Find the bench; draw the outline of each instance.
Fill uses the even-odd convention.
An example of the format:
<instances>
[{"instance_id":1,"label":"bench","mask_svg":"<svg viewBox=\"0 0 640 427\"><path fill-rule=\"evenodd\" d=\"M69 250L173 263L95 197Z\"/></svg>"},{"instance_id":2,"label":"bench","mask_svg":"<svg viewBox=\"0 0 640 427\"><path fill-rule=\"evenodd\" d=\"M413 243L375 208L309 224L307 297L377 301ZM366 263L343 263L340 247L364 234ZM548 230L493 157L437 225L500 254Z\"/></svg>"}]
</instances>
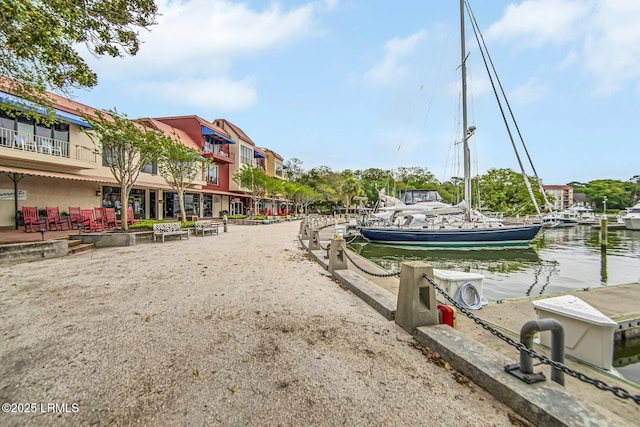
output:
<instances>
[{"instance_id":1,"label":"bench","mask_svg":"<svg viewBox=\"0 0 640 427\"><path fill-rule=\"evenodd\" d=\"M154 243L159 235L162 239L163 244L165 236L175 235L179 235L181 240L184 234L189 239L189 234L188 230L183 230L179 222L173 223L159 223L153 224L153 229Z\"/></svg>"},{"instance_id":2,"label":"bench","mask_svg":"<svg viewBox=\"0 0 640 427\"><path fill-rule=\"evenodd\" d=\"M206 232L210 232L213 234L218 234L218 224L213 222L209 220L198 220L200 221L195 221L195 234L198 235L198 233L202 233L202 236L204 236Z\"/></svg>"}]
</instances>

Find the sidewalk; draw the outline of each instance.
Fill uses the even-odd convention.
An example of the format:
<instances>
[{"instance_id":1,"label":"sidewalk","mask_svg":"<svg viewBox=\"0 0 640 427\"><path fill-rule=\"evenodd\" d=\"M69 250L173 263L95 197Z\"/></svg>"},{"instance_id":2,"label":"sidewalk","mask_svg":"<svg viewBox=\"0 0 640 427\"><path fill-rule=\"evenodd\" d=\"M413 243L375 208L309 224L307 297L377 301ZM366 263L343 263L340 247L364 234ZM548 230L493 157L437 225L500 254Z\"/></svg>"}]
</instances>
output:
<instances>
[{"instance_id":1,"label":"sidewalk","mask_svg":"<svg viewBox=\"0 0 640 427\"><path fill-rule=\"evenodd\" d=\"M94 251L0 268L0 322L4 326L0 348L0 396L2 402L67 404L68 411L60 414L53 410L28 414L0 413L0 425L223 425L421 425L511 426L519 417L479 387L455 377L452 371L434 364L413 346L413 338L341 287L299 246L297 221L261 226L231 226L225 234Z\"/></svg>"},{"instance_id":2,"label":"sidewalk","mask_svg":"<svg viewBox=\"0 0 640 427\"><path fill-rule=\"evenodd\" d=\"M16 231L15 227L0 227L0 244L5 244L29 242L65 238L71 234L77 234L78 230L45 231L44 235L37 231L29 232L24 232L24 227L19 227Z\"/></svg>"}]
</instances>

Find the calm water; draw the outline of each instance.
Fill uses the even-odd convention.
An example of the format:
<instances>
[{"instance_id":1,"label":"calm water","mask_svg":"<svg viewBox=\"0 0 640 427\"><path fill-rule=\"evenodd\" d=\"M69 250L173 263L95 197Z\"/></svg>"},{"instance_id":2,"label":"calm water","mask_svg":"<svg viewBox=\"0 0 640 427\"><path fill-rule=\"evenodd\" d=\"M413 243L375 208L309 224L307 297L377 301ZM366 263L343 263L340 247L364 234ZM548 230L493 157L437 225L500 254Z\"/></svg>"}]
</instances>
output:
<instances>
[{"instance_id":1,"label":"calm water","mask_svg":"<svg viewBox=\"0 0 640 427\"><path fill-rule=\"evenodd\" d=\"M552 294L588 288L595 288L640 282L640 231L620 230L610 230L606 252L600 250L599 231L588 226L578 226L573 228L544 229L528 248L489 250L485 249L455 250L422 249L393 247L357 240L351 244L356 251L390 271L399 271L401 262L423 260L436 268L480 273L485 276L483 283L483 296L491 302L505 299ZM614 366L627 378L640 384L640 343L638 339L616 348Z\"/></svg>"},{"instance_id":2,"label":"calm water","mask_svg":"<svg viewBox=\"0 0 640 427\"><path fill-rule=\"evenodd\" d=\"M610 231L606 253L601 251L598 231L587 226L543 230L530 247L523 248L451 250L405 248L356 241L352 243L353 248L363 256L391 271L399 271L401 262L419 260L427 262L436 268L480 273L484 275L483 288L484 297L492 301L529 296L546 295L586 288L594 288L640 282L640 231L620 230Z\"/></svg>"}]
</instances>

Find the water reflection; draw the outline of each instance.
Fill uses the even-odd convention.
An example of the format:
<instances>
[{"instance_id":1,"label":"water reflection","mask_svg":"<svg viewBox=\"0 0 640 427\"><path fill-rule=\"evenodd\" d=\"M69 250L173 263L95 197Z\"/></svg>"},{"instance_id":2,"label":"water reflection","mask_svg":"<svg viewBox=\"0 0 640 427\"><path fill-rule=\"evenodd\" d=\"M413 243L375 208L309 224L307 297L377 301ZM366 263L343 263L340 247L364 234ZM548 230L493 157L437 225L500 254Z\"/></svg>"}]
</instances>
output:
<instances>
[{"instance_id":1,"label":"water reflection","mask_svg":"<svg viewBox=\"0 0 640 427\"><path fill-rule=\"evenodd\" d=\"M606 248L601 250L598 231L586 226L546 230L526 248L449 250L382 245L359 240L352 243L353 249L390 271L399 271L401 262L420 260L428 263L437 268L480 273L484 275L484 296L490 301L494 301L525 296L544 295L581 289L638 282L640 278L640 233L623 230L610 231Z\"/></svg>"}]
</instances>

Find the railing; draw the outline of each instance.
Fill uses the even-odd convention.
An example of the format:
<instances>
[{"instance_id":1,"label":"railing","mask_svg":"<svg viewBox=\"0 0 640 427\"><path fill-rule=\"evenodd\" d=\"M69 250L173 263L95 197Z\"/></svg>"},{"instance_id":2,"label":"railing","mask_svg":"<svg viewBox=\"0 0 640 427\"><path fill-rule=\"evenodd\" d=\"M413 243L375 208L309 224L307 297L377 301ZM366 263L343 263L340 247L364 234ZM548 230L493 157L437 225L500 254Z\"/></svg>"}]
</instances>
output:
<instances>
[{"instance_id":1,"label":"railing","mask_svg":"<svg viewBox=\"0 0 640 427\"><path fill-rule=\"evenodd\" d=\"M23 133L5 128L0 128L0 146L12 148L24 151L30 151L54 156L69 157L69 142L27 133Z\"/></svg>"},{"instance_id":2,"label":"railing","mask_svg":"<svg viewBox=\"0 0 640 427\"><path fill-rule=\"evenodd\" d=\"M67 158L72 158L69 142L32 134L19 132L11 129L4 128L0 128L0 147L4 147L24 151L38 153L46 155ZM95 163L96 161L96 153L94 150L80 146L75 146L75 159Z\"/></svg>"}]
</instances>

